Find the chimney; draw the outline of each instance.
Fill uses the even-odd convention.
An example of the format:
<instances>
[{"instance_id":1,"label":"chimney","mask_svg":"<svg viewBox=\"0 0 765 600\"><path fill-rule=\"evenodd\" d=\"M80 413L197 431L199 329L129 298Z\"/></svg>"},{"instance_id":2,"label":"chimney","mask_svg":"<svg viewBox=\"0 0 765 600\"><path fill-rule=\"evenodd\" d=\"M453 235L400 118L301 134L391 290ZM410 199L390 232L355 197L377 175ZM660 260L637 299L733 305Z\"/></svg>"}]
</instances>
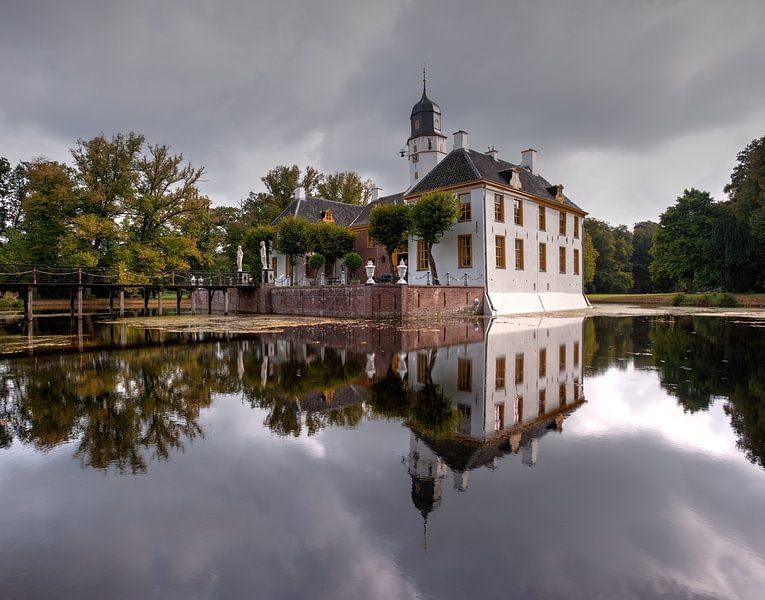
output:
<instances>
[{"instance_id":1,"label":"chimney","mask_svg":"<svg viewBox=\"0 0 765 600\"><path fill-rule=\"evenodd\" d=\"M469 150L468 137L468 133L463 130L459 130L454 133L454 144L453 149L462 149Z\"/></svg>"},{"instance_id":2,"label":"chimney","mask_svg":"<svg viewBox=\"0 0 765 600\"><path fill-rule=\"evenodd\" d=\"M493 160L498 160L498 152L493 145L487 150L486 154L492 157Z\"/></svg>"},{"instance_id":3,"label":"chimney","mask_svg":"<svg viewBox=\"0 0 765 600\"><path fill-rule=\"evenodd\" d=\"M380 188L376 186L374 186L371 190L369 201L369 202L373 202L378 200L381 197L380 192L382 192L382 188Z\"/></svg>"},{"instance_id":4,"label":"chimney","mask_svg":"<svg viewBox=\"0 0 765 600\"><path fill-rule=\"evenodd\" d=\"M521 166L525 168L535 175L538 171L538 166L537 151L530 148L521 152Z\"/></svg>"},{"instance_id":5,"label":"chimney","mask_svg":"<svg viewBox=\"0 0 765 600\"><path fill-rule=\"evenodd\" d=\"M299 200L306 200L305 189L300 186L295 189L294 194L294 199Z\"/></svg>"}]
</instances>

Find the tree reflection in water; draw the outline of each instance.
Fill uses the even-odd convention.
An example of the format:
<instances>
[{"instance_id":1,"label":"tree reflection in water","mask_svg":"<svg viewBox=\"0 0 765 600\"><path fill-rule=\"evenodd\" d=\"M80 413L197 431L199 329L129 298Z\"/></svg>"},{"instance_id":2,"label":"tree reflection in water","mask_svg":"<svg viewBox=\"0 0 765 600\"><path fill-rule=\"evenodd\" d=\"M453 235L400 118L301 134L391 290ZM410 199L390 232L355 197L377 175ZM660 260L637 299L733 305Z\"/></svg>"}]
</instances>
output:
<instances>
[{"instance_id":1,"label":"tree reflection in water","mask_svg":"<svg viewBox=\"0 0 765 600\"><path fill-rule=\"evenodd\" d=\"M167 460L172 451L183 449L184 442L203 434L197 422L201 409L210 405L211 391L209 384L211 363L204 357L210 351L201 346L186 348L145 348L128 352L116 351L9 361L3 374L1 420L4 425L3 444L10 445L14 437L43 451L72 440L78 442L75 454L84 466L105 470L112 467L119 472L141 473L146 471L148 459Z\"/></svg>"},{"instance_id":2,"label":"tree reflection in water","mask_svg":"<svg viewBox=\"0 0 765 600\"><path fill-rule=\"evenodd\" d=\"M761 322L717 317L681 316L663 316L658 318L636 317L588 319L585 325L585 354L590 373L597 373L613 367L624 368L631 359L635 368L656 370L661 385L688 412L707 411L716 399L720 399L738 437L737 445L751 462L765 467L765 339Z\"/></svg>"},{"instance_id":3,"label":"tree reflection in water","mask_svg":"<svg viewBox=\"0 0 765 600\"><path fill-rule=\"evenodd\" d=\"M250 406L267 411L263 424L275 434L285 436L315 435L327 426L355 427L366 417L402 419L413 431L431 438L447 438L458 429L460 417L446 384L432 375L441 349L419 350L423 371L416 387L406 376L405 363L397 362L395 347L378 353L375 376L364 373L369 356L347 346L331 347L272 334L244 339L197 344L160 345L4 360L0 364L0 447L9 447L15 440L44 451L68 442L75 444L75 455L84 467L127 473L143 473L151 460L164 460L204 433L199 423L201 410L210 406L214 393L239 393ZM584 324L584 367L589 375L628 365L657 372L661 384L688 412L706 411L716 399L722 399L741 448L749 460L765 468L765 338L758 323L710 317L639 318L588 318ZM508 406L500 418L508 419L512 406Z\"/></svg>"}]
</instances>

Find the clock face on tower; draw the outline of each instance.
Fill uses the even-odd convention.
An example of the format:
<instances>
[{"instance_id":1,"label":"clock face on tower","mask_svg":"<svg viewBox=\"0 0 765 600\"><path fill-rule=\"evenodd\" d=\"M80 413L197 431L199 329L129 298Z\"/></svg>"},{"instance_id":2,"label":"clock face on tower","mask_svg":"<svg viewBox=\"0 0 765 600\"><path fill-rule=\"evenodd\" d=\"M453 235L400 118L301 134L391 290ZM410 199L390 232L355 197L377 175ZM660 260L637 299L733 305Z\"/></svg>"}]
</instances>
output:
<instances>
[{"instance_id":1,"label":"clock face on tower","mask_svg":"<svg viewBox=\"0 0 765 600\"><path fill-rule=\"evenodd\" d=\"M435 128L438 129L440 128L440 121L439 117L436 116L434 122Z\"/></svg>"},{"instance_id":2,"label":"clock face on tower","mask_svg":"<svg viewBox=\"0 0 765 600\"><path fill-rule=\"evenodd\" d=\"M420 124L419 120L415 120L414 126L416 130L420 128Z\"/></svg>"}]
</instances>

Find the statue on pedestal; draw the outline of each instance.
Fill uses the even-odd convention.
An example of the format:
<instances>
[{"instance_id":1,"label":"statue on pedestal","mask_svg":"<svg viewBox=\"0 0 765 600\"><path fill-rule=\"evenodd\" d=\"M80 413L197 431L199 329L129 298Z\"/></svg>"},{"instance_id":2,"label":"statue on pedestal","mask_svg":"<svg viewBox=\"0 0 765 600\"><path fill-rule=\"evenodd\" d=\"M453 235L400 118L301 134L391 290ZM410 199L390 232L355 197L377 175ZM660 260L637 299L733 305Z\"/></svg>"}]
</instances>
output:
<instances>
[{"instance_id":1,"label":"statue on pedestal","mask_svg":"<svg viewBox=\"0 0 765 600\"><path fill-rule=\"evenodd\" d=\"M260 257L261 267L264 271L268 269L268 265L267 250L266 243L263 239L260 242Z\"/></svg>"},{"instance_id":2,"label":"statue on pedestal","mask_svg":"<svg viewBox=\"0 0 765 600\"><path fill-rule=\"evenodd\" d=\"M243 268L243 258L244 254L241 245L239 245L237 249L236 258L236 268L237 272L242 272Z\"/></svg>"}]
</instances>

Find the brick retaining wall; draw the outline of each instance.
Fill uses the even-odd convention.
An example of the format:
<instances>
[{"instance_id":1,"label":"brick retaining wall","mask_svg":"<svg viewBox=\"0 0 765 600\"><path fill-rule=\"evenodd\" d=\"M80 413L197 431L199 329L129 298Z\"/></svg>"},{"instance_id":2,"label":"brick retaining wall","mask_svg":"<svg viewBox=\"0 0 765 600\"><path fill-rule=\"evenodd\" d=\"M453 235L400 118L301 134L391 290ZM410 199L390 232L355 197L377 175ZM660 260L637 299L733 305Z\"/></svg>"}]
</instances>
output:
<instances>
[{"instance_id":1,"label":"brick retaining wall","mask_svg":"<svg viewBox=\"0 0 765 600\"><path fill-rule=\"evenodd\" d=\"M483 287L461 286L406 286L380 284L373 286L362 285L311 287L275 287L271 285L263 285L253 289L229 288L229 311L245 313L268 313L292 315L361 318L389 318L434 316L450 314L483 314ZM196 294L196 307L198 312L207 312L208 297L206 290L198 290ZM213 297L212 310L218 312L223 311L223 294L218 290Z\"/></svg>"}]
</instances>

